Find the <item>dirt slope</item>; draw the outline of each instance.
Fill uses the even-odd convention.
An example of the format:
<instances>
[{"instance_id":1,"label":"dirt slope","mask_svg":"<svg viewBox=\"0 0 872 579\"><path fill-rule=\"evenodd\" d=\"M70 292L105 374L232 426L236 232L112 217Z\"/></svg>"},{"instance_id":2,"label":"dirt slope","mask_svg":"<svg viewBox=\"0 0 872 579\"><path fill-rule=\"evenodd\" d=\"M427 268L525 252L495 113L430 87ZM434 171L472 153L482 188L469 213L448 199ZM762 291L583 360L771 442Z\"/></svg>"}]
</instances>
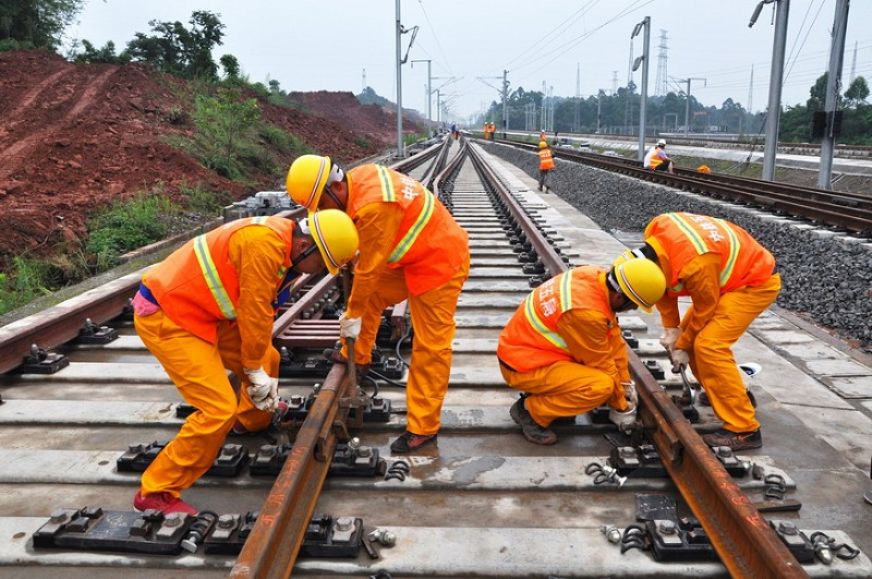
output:
<instances>
[{"instance_id":1,"label":"dirt slope","mask_svg":"<svg viewBox=\"0 0 872 579\"><path fill-rule=\"evenodd\" d=\"M324 118L334 121L343 127L365 135L369 139L377 143L390 146L396 144L396 112L387 111L378 105L361 105L355 96L350 92L341 92L320 91L304 93L290 93L289 97L303 105L307 111ZM404 113L404 133L411 134L422 132L422 128L407 118Z\"/></svg>"},{"instance_id":2,"label":"dirt slope","mask_svg":"<svg viewBox=\"0 0 872 579\"><path fill-rule=\"evenodd\" d=\"M183 81L155 73L145 65L74 65L54 54L42 51L0 52L0 263L24 252L46 253L60 241L67 241L73 249L84 239L87 215L114 200L127 198L160 182L171 195L182 185L202 185L212 190L227 191L237 198L252 194L252 189L224 178L200 165L195 159L163 142L170 135L190 135L194 127L170 124L168 112L175 108L190 108L177 95L184 91L171 90ZM378 148L360 141L360 134L323 118L261 102L262 115L271 122L298 135L312 149L347 161L373 155ZM275 186L284 176L271 174L255 176L255 189Z\"/></svg>"}]
</instances>

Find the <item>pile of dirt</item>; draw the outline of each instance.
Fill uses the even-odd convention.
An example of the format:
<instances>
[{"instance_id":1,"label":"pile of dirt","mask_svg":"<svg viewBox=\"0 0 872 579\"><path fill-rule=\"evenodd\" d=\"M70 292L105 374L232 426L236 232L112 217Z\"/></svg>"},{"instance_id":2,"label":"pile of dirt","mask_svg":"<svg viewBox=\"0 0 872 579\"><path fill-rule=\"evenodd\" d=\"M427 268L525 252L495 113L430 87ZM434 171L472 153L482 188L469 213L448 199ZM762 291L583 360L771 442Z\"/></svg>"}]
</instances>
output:
<instances>
[{"instance_id":1,"label":"pile of dirt","mask_svg":"<svg viewBox=\"0 0 872 579\"><path fill-rule=\"evenodd\" d=\"M253 176L253 186L248 187L220 176L186 153L165 143L171 135L190 136L194 129L190 124L172 124L173 112L191 108L182 98L181 80L157 73L146 65L75 65L52 53L43 51L17 51L0 53L0 263L23 253L39 255L49 253L62 241L73 251L85 240L88 215L110 203L162 185L166 194L175 195L182 186L200 186L242 198L261 188L271 188L284 179L282 175L267 174ZM300 137L309 148L347 161L366 157L378 152L378 147L365 142L352 126L343 127L327 119L261 102L263 118ZM374 130L367 121L364 131Z\"/></svg>"},{"instance_id":2,"label":"pile of dirt","mask_svg":"<svg viewBox=\"0 0 872 579\"><path fill-rule=\"evenodd\" d=\"M346 128L365 135L369 139L377 143L390 146L396 143L396 113L374 104L362 105L351 92L318 91L305 93L294 92L288 94L291 99L301 104L307 112L333 121ZM403 133L408 134L420 133L423 129L404 115Z\"/></svg>"}]
</instances>

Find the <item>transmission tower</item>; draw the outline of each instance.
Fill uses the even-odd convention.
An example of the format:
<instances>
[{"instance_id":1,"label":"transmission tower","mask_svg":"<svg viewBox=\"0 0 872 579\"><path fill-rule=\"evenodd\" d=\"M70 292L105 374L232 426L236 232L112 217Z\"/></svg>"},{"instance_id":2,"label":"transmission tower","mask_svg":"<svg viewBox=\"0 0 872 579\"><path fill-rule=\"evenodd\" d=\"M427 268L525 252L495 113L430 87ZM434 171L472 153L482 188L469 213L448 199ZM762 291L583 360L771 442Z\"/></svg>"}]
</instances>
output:
<instances>
[{"instance_id":1,"label":"transmission tower","mask_svg":"<svg viewBox=\"0 0 872 579\"><path fill-rule=\"evenodd\" d=\"M618 71L614 69L613 73L612 82L612 94L616 94L617 92L618 80Z\"/></svg>"},{"instance_id":2,"label":"transmission tower","mask_svg":"<svg viewBox=\"0 0 872 579\"><path fill-rule=\"evenodd\" d=\"M668 57L667 53L668 49L668 44L667 31L661 28L660 33L658 48L659 49L655 84L655 96L665 96L668 92L668 76L667 65Z\"/></svg>"},{"instance_id":3,"label":"transmission tower","mask_svg":"<svg viewBox=\"0 0 872 579\"><path fill-rule=\"evenodd\" d=\"M361 92L364 93L367 86L366 74L366 70L364 67L362 70L362 88Z\"/></svg>"}]
</instances>

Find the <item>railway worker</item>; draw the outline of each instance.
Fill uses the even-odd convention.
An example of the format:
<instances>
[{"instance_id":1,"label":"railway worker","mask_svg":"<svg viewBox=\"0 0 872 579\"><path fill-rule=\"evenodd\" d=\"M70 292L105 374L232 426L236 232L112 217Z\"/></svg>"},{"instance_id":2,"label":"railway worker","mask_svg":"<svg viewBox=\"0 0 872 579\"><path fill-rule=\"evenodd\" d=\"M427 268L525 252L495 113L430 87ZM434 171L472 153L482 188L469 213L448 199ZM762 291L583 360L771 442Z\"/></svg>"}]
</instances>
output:
<instances>
[{"instance_id":1,"label":"railway worker","mask_svg":"<svg viewBox=\"0 0 872 579\"><path fill-rule=\"evenodd\" d=\"M538 185L539 191L543 191L543 186L546 193L551 189L547 184L547 178L550 173L555 167L555 163L552 152L546 141L540 141L538 145L539 149L538 153L539 157L539 176Z\"/></svg>"},{"instance_id":2,"label":"railway worker","mask_svg":"<svg viewBox=\"0 0 872 579\"><path fill-rule=\"evenodd\" d=\"M659 264L667 280L667 293L657 304L664 330L661 343L670 353L676 371L682 366L689 366L704 388L714 411L724 423L723 430L702 436L710 446L727 446L737 450L762 447L761 428L730 348L755 318L774 302L781 288L780 276L775 271L775 258L743 228L723 219L687 213L666 213L653 218L644 231L645 245L630 254L639 257L643 256ZM693 304L681 318L677 303L677 296L690 296Z\"/></svg>"},{"instance_id":3,"label":"railway worker","mask_svg":"<svg viewBox=\"0 0 872 579\"><path fill-rule=\"evenodd\" d=\"M169 443L142 475L141 486L133 501L137 510L156 509L166 513L174 512L197 513L197 509L182 500L179 495L211 467L231 428L254 431L269 427L277 401L279 354L271 344L275 308L288 297L289 284L301 273L320 271L325 265L333 273L357 253L359 238L351 220L342 211L321 212L300 222L278 216L235 220L190 241L145 274L133 302L135 329L151 353L157 358L186 401L197 409L185 422L175 439ZM241 379L238 396L226 373L228 369Z\"/></svg>"},{"instance_id":4,"label":"railway worker","mask_svg":"<svg viewBox=\"0 0 872 579\"><path fill-rule=\"evenodd\" d=\"M549 445L557 442L557 436L549 427L554 419L585 413L607 403L610 408L609 418L624 431L634 423L637 403L636 393L628 371L626 346L615 314L641 307L648 312L666 290L664 276L656 264L644 259L631 259L609 269L592 266L576 267L550 279L531 292L518 308L500 335L497 350L502 375L510 387L521 392L521 397L510 409L511 418L521 426L524 437L534 444Z\"/></svg>"},{"instance_id":5,"label":"railway worker","mask_svg":"<svg viewBox=\"0 0 872 579\"><path fill-rule=\"evenodd\" d=\"M666 142L664 139L659 139L654 147L649 150L644 157L643 166L648 169L655 171L665 171L670 173L674 173L673 162L665 152Z\"/></svg>"},{"instance_id":6,"label":"railway worker","mask_svg":"<svg viewBox=\"0 0 872 579\"><path fill-rule=\"evenodd\" d=\"M383 311L388 306L408 299L415 335L406 392L408 422L405 432L390 445L394 453L406 453L436 442L443 399L448 388L455 323L454 316L460 292L469 272L468 236L437 198L420 183L405 175L375 164L366 164L345 172L327 156L303 155L293 162L287 176L287 190L294 201L310 210L337 208L346 212L353 220L360 236L360 257L355 266L355 278L345 312L340 319L341 337L356 338L354 363L368 365ZM340 359L348 359L345 346Z\"/></svg>"},{"instance_id":7,"label":"railway worker","mask_svg":"<svg viewBox=\"0 0 872 579\"><path fill-rule=\"evenodd\" d=\"M545 130L543 129L544 130L540 130L539 139L540 142L547 141L547 135Z\"/></svg>"}]
</instances>

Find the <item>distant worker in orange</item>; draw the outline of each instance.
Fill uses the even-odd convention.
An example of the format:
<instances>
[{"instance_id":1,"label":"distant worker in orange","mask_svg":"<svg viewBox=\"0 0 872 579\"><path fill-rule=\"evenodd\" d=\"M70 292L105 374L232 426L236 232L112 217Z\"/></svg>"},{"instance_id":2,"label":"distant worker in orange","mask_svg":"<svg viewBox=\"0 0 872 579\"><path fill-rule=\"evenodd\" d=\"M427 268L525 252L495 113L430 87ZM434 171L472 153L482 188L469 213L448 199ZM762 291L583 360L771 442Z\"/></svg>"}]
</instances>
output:
<instances>
[{"instance_id":1,"label":"distant worker in orange","mask_svg":"<svg viewBox=\"0 0 872 579\"><path fill-rule=\"evenodd\" d=\"M539 139L540 142L547 141L547 135L545 130L543 129L544 130L540 130Z\"/></svg>"},{"instance_id":2,"label":"distant worker in orange","mask_svg":"<svg viewBox=\"0 0 872 579\"><path fill-rule=\"evenodd\" d=\"M656 145L647 152L644 158L643 164L645 168L655 171L663 171L673 173L674 169L672 161L665 152L666 142L664 139L659 139Z\"/></svg>"},{"instance_id":3,"label":"distant worker in orange","mask_svg":"<svg viewBox=\"0 0 872 579\"><path fill-rule=\"evenodd\" d=\"M483 138L488 141L489 129L489 122L484 122L482 130L483 134Z\"/></svg>"},{"instance_id":4,"label":"distant worker in orange","mask_svg":"<svg viewBox=\"0 0 872 579\"><path fill-rule=\"evenodd\" d=\"M287 190L294 201L310 210L337 208L343 210L353 219L360 236L361 253L355 268L355 279L345 312L340 319L341 337L356 338L354 362L361 365L369 364L382 313L387 306L408 300L415 335L406 392L408 421L406 431L390 445L394 453L406 453L435 442L440 425L442 402L448 387L455 327L454 315L462 287L469 274L468 236L438 199L425 187L414 179L380 165L366 164L345 172L327 156L303 155L293 162L287 175ZM343 348L342 355L347 358L347 350Z\"/></svg>"},{"instance_id":5,"label":"distant worker in orange","mask_svg":"<svg viewBox=\"0 0 872 579\"><path fill-rule=\"evenodd\" d=\"M538 146L539 148L539 178L538 185L539 191L543 191L543 186L545 192L548 193L550 189L547 183L547 178L550 173L555 167L555 163L552 152L546 141L540 141Z\"/></svg>"},{"instance_id":6,"label":"distant worker in orange","mask_svg":"<svg viewBox=\"0 0 872 579\"><path fill-rule=\"evenodd\" d=\"M510 387L523 393L510 410L511 418L521 426L524 437L534 444L549 445L557 442L557 436L549 427L554 419L586 413L606 403L610 406L609 418L623 430L629 429L635 421L637 397L628 369L626 346L615 314L640 307L648 311L663 295L666 281L657 265L645 259L633 259L609 269L592 266L576 267L550 279L534 290L518 308L500 335L497 350L502 375Z\"/></svg>"},{"instance_id":7,"label":"distant worker in orange","mask_svg":"<svg viewBox=\"0 0 872 579\"><path fill-rule=\"evenodd\" d=\"M710 174L711 172L711 168L707 165L705 164L701 164L703 165L698 166L696 170L700 173L706 174Z\"/></svg>"},{"instance_id":8,"label":"distant worker in orange","mask_svg":"<svg viewBox=\"0 0 872 579\"><path fill-rule=\"evenodd\" d=\"M743 228L726 220L688 213L665 213L653 218L644 231L645 245L625 257L646 257L659 265L667 280L667 293L657 305L665 331L660 343L670 352L675 371L688 364L704 388L714 411L724 423L724 429L702 437L710 446L727 446L737 451L762 447L762 436L755 412L730 347L739 339L754 319L774 302L781 288L780 276L775 271L775 258ZM677 304L677 296L690 296L693 304L681 318Z\"/></svg>"},{"instance_id":9,"label":"distant worker in orange","mask_svg":"<svg viewBox=\"0 0 872 579\"><path fill-rule=\"evenodd\" d=\"M291 283L300 273L320 271L325 265L333 272L350 260L358 250L358 236L350 217L339 211L325 211L300 222L278 216L249 218L230 222L190 241L143 275L142 283L133 301L135 329L151 353L157 358L186 401L196 408L173 439L144 472L133 505L138 510L156 509L164 513L179 512L194 514L198 511L179 496L211 467L230 430L257 431L269 427L277 401L280 354L271 344L275 308L287 299ZM242 381L236 393L227 375L229 369Z\"/></svg>"}]
</instances>

